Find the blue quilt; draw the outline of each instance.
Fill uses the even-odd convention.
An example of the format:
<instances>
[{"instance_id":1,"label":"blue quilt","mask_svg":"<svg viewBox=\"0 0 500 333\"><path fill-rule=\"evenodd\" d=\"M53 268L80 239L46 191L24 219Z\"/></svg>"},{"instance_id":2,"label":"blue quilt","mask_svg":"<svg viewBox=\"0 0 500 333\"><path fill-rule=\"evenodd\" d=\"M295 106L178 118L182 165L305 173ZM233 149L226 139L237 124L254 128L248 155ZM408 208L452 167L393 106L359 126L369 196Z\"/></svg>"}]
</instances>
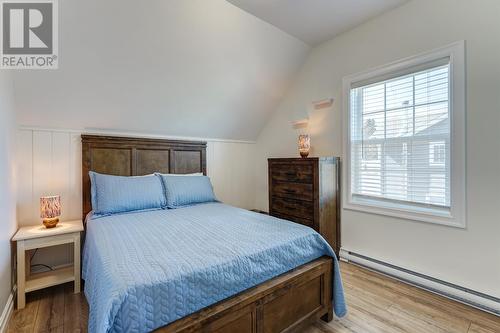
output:
<instances>
[{"instance_id":1,"label":"blue quilt","mask_svg":"<svg viewBox=\"0 0 500 333\"><path fill-rule=\"evenodd\" d=\"M90 308L88 332L148 332L236 294L320 257L326 255L334 258L333 304L336 315L340 317L346 314L346 309L338 263L334 253L325 240L311 228L280 219L218 203L208 203L177 209L149 211L115 215L88 220L83 262L83 277L85 281L85 292Z\"/></svg>"}]
</instances>

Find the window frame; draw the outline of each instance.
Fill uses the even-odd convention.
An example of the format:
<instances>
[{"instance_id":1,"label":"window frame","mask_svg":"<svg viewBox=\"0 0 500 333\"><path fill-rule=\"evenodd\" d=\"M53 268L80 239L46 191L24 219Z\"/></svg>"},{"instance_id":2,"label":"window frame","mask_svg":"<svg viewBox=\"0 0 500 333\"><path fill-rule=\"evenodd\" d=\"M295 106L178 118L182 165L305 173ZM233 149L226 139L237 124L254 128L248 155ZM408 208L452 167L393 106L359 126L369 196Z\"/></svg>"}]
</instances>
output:
<instances>
[{"instance_id":1,"label":"window frame","mask_svg":"<svg viewBox=\"0 0 500 333\"><path fill-rule=\"evenodd\" d=\"M358 73L343 78L343 134L344 168L342 206L344 210L351 210L401 218L407 220L426 222L461 228L466 228L466 117L466 98L465 41L459 41L437 49ZM432 62L445 58L450 58L450 94L449 98L450 138L450 209L414 203L397 202L384 199L353 197L351 189L351 148L350 123L351 119L350 104L350 92L353 84L378 78L382 81L384 77Z\"/></svg>"}]
</instances>

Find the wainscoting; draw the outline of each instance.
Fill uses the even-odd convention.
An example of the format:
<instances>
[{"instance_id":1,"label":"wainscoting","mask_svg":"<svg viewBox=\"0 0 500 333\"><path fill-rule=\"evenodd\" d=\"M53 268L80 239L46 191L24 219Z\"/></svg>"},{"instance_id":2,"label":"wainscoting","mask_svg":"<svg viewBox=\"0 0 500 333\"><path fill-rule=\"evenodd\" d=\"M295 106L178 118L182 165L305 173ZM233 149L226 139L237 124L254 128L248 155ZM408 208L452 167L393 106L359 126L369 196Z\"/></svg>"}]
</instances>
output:
<instances>
[{"instance_id":1,"label":"wainscoting","mask_svg":"<svg viewBox=\"0 0 500 333\"><path fill-rule=\"evenodd\" d=\"M82 214L81 181L81 141L80 136L82 132L70 130L47 130L23 128L18 130L17 137L17 187L18 191L17 210L19 226L32 225L40 223L39 212L39 198L44 195L61 194L62 210L61 220L80 219ZM208 143L207 148L207 171L212 181L217 198L222 201L231 205L247 209L254 208L255 192L255 174L253 164L255 144L251 142L242 142L205 139ZM72 257L70 248L64 246L57 248L41 249L33 259L33 264L41 263L53 266L61 265L69 262ZM92 132L92 134L105 134L114 135L117 133L98 133Z\"/></svg>"}]
</instances>

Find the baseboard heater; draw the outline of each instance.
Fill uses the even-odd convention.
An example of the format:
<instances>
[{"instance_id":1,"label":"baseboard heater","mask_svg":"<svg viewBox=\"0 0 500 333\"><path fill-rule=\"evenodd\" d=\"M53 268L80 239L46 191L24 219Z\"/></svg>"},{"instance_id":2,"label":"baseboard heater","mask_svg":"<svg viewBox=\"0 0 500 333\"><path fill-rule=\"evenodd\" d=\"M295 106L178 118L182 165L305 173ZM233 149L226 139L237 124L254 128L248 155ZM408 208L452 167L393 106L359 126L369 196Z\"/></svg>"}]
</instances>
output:
<instances>
[{"instance_id":1,"label":"baseboard heater","mask_svg":"<svg viewBox=\"0 0 500 333\"><path fill-rule=\"evenodd\" d=\"M500 316L500 299L483 293L466 288L441 280L419 273L397 266L353 252L341 248L340 255L342 261L350 262L369 269L391 277L401 281L429 291L459 302L463 303L495 315Z\"/></svg>"}]
</instances>

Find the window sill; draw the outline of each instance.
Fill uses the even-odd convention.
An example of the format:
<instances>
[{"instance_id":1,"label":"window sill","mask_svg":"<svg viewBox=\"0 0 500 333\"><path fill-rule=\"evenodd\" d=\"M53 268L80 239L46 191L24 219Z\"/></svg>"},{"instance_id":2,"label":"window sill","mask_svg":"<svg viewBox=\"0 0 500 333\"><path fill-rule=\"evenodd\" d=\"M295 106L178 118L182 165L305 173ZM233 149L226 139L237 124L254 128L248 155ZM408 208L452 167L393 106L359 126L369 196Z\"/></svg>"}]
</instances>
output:
<instances>
[{"instance_id":1,"label":"window sill","mask_svg":"<svg viewBox=\"0 0 500 333\"><path fill-rule=\"evenodd\" d=\"M431 223L464 229L466 228L465 219L461 217L453 216L452 212L448 209L431 208L415 206L410 204L405 204L386 202L381 200L364 198L352 198L343 204L343 209L357 211L374 214L399 218L403 219Z\"/></svg>"}]
</instances>

